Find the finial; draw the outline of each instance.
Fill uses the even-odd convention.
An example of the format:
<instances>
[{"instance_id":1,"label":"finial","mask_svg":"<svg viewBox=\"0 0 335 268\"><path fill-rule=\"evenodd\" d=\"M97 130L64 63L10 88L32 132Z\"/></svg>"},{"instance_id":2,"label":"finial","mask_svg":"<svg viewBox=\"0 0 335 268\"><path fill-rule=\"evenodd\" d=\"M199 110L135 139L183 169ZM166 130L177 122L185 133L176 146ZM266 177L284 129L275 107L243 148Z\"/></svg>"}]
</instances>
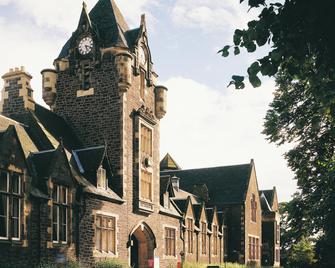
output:
<instances>
[{"instance_id":1,"label":"finial","mask_svg":"<svg viewBox=\"0 0 335 268\"><path fill-rule=\"evenodd\" d=\"M87 7L87 5L85 1L83 1L83 5L82 3L84 9L88 8Z\"/></svg>"},{"instance_id":2,"label":"finial","mask_svg":"<svg viewBox=\"0 0 335 268\"><path fill-rule=\"evenodd\" d=\"M146 18L145 14L142 14L141 17L141 25L146 25Z\"/></svg>"}]
</instances>

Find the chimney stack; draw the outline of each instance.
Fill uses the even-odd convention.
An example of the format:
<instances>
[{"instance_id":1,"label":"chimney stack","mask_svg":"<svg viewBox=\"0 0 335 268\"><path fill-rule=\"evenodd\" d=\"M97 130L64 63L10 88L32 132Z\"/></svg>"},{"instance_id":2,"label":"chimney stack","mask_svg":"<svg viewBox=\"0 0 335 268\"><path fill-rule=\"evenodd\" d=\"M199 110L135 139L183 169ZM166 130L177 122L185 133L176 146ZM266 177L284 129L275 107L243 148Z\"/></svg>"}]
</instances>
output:
<instances>
[{"instance_id":1,"label":"chimney stack","mask_svg":"<svg viewBox=\"0 0 335 268\"><path fill-rule=\"evenodd\" d=\"M4 81L4 86L1 93L0 109L0 113L7 116L23 113L28 109L35 110L35 102L33 98L33 91L30 84L32 77L29 73L24 70L26 69L22 66L19 68L12 68L6 73L1 77Z\"/></svg>"}]
</instances>

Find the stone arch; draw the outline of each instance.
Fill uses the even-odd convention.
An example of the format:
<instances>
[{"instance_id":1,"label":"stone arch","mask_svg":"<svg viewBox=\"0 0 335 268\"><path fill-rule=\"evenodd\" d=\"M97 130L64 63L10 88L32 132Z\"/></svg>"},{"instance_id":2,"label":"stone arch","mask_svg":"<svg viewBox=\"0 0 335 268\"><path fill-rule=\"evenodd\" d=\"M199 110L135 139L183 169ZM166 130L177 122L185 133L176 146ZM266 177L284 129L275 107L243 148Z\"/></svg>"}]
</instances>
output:
<instances>
[{"instance_id":1,"label":"stone arch","mask_svg":"<svg viewBox=\"0 0 335 268\"><path fill-rule=\"evenodd\" d=\"M149 225L144 222L141 222L134 227L130 233L129 237L130 251L131 252L130 257L130 264L135 268L145 268L150 267L153 262L154 258L154 251L156 247L156 238L152 230Z\"/></svg>"}]
</instances>

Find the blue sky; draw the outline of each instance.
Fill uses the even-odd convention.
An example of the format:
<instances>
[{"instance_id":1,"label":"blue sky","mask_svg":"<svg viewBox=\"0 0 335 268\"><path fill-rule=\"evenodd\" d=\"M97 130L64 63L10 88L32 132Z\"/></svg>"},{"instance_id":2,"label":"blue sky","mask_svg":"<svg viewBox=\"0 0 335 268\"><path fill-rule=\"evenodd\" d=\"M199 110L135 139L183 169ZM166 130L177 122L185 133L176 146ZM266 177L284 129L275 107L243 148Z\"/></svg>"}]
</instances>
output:
<instances>
[{"instance_id":1,"label":"blue sky","mask_svg":"<svg viewBox=\"0 0 335 268\"><path fill-rule=\"evenodd\" d=\"M161 156L168 151L183 168L191 168L248 163L252 157L255 161L259 185L261 189L277 187L281 201L288 200L297 187L292 173L288 168L282 155L289 147L277 147L267 142L261 132L264 117L274 89L274 81L265 78L262 88L254 89L249 86L244 90L238 91L227 87L232 74L245 74L248 64L261 55L265 50L260 51L255 55L244 52L240 55L222 59L216 52L226 44L231 44L233 31L237 27L244 27L249 19L255 16L254 11L248 12L246 5L240 5L238 0L115 0L131 27L138 27L141 13L146 13L149 36L149 42L156 72L159 74L159 82L169 87L168 98L168 113L161 123ZM11 67L24 66L33 76L32 84L36 101L43 104L41 97L41 70L51 66L66 40L76 28L81 10L82 0L0 0L0 74L4 74ZM87 0L88 9L92 8L97 0Z\"/></svg>"}]
</instances>

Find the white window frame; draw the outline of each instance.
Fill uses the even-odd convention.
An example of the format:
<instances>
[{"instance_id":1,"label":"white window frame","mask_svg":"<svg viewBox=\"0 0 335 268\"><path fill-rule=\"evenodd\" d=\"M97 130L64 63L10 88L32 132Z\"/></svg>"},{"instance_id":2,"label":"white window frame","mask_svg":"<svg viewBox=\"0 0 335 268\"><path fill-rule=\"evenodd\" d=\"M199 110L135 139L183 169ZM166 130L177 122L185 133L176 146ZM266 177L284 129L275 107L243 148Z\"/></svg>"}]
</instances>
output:
<instances>
[{"instance_id":1,"label":"white window frame","mask_svg":"<svg viewBox=\"0 0 335 268\"><path fill-rule=\"evenodd\" d=\"M9 237L9 233L8 229L9 225L9 197L10 196L6 195L6 201L7 205L6 212L7 212L6 219L6 237L2 237L1 235L0 239L3 240L7 240ZM7 187L6 192L9 193L9 172L4 170L0 170L3 172L6 172L7 176Z\"/></svg>"},{"instance_id":2,"label":"white window frame","mask_svg":"<svg viewBox=\"0 0 335 268\"><path fill-rule=\"evenodd\" d=\"M20 236L21 232L21 200L19 196L18 202L19 204L18 210L19 208L18 213L18 237L12 237L12 240L16 241L20 241L21 239L21 234ZM21 195L21 182L22 178L20 174L17 173L19 182L18 183L19 189L18 187L19 192L18 193L14 193L20 196ZM13 195L15 194L13 193L12 193ZM8 215L8 212L7 213Z\"/></svg>"},{"instance_id":3,"label":"white window frame","mask_svg":"<svg viewBox=\"0 0 335 268\"><path fill-rule=\"evenodd\" d=\"M63 244L67 244L68 242L68 187L61 185L54 184L54 187L57 187L57 198L56 196L57 201L56 201L59 205L56 205L57 211L57 240L54 240L53 237L53 233L52 234L52 239L53 243L59 244L59 243ZM60 241L60 228L62 228L62 223L60 223L60 206L61 205L65 206L63 205L65 204L66 208L65 218L66 220L66 226L65 237L65 241ZM59 202L60 187L63 187L65 190L65 203L60 203ZM52 217L52 233L53 231L53 228L54 220ZM54 201L53 199L52 210L54 209ZM53 212L52 215L53 217Z\"/></svg>"}]
</instances>

